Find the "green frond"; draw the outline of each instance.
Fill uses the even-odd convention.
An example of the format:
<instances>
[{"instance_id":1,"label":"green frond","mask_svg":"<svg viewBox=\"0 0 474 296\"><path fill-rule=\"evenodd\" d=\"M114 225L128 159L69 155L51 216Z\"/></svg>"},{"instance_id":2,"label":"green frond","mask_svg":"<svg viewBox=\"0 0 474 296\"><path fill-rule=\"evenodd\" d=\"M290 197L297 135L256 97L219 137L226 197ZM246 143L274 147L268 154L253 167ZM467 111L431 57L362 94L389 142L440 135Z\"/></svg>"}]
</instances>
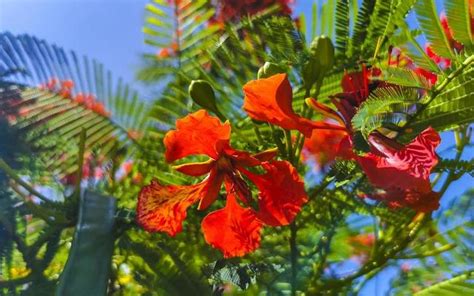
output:
<instances>
[{"instance_id":1,"label":"green frond","mask_svg":"<svg viewBox=\"0 0 474 296\"><path fill-rule=\"evenodd\" d=\"M336 34L335 43L335 47L337 51L337 55L342 58L347 54L345 54L348 49L348 45L350 34L350 27L349 8L349 4L347 0L337 1L336 7L335 30L335 36Z\"/></svg>"},{"instance_id":2,"label":"green frond","mask_svg":"<svg viewBox=\"0 0 474 296\"><path fill-rule=\"evenodd\" d=\"M450 83L446 89L446 90L439 94L420 114L412 125L417 130L429 126L441 131L452 129L470 122L474 119L474 103L472 99L474 91L474 69L472 66L467 68L464 72Z\"/></svg>"},{"instance_id":3,"label":"green frond","mask_svg":"<svg viewBox=\"0 0 474 296\"><path fill-rule=\"evenodd\" d=\"M349 51L349 56L357 56L360 52L360 47L365 41L367 34L367 25L370 24L370 19L375 7L376 0L363 0L361 5L359 8L356 20L354 25L350 48Z\"/></svg>"},{"instance_id":4,"label":"green frond","mask_svg":"<svg viewBox=\"0 0 474 296\"><path fill-rule=\"evenodd\" d=\"M25 135L35 149L45 150L40 158L51 171L61 175L76 170L75 158L80 132L85 129L88 136L86 144L88 149L101 146L101 155L109 155L120 148L132 148L129 153L137 148L135 134L143 134L148 125L147 118L144 114L147 109L145 103L139 99L138 94L120 79L114 83L110 71L105 71L102 65L85 57L80 61L74 52L68 54L63 49L28 35L15 36L9 33L1 33L0 38L0 45L5 58L0 63L4 67L13 67L25 69L22 73L0 78L0 106L10 117L11 125ZM65 97L59 94L59 90L50 90L42 86L53 78L59 81L71 80L74 84L69 96ZM90 104L74 100L81 94L85 96L90 95L95 97L95 102Z\"/></svg>"},{"instance_id":5,"label":"green frond","mask_svg":"<svg viewBox=\"0 0 474 296\"><path fill-rule=\"evenodd\" d=\"M454 38L466 46L472 47L474 42L474 32L471 31L471 18L470 11L472 3L470 0L445 0L444 3L445 8L449 26L452 31Z\"/></svg>"},{"instance_id":6,"label":"green frond","mask_svg":"<svg viewBox=\"0 0 474 296\"><path fill-rule=\"evenodd\" d=\"M411 70L406 68L396 67L387 67L383 68L379 68L383 71L380 77L375 77L375 79L389 83L405 87L409 87L423 89L427 90L431 88L431 85L425 77L418 74Z\"/></svg>"},{"instance_id":7,"label":"green frond","mask_svg":"<svg viewBox=\"0 0 474 296\"><path fill-rule=\"evenodd\" d=\"M432 296L445 296L468 295L474 293L474 285L472 282L474 279L474 270L469 270L453 277L449 279L439 282L420 291L415 293L414 295L419 296L427 295Z\"/></svg>"},{"instance_id":8,"label":"green frond","mask_svg":"<svg viewBox=\"0 0 474 296\"><path fill-rule=\"evenodd\" d=\"M435 53L443 57L450 58L454 58L455 54L446 36L440 23L439 18L434 0L420 0L415 3L415 8L417 19L427 39L430 43L431 47Z\"/></svg>"},{"instance_id":9,"label":"green frond","mask_svg":"<svg viewBox=\"0 0 474 296\"><path fill-rule=\"evenodd\" d=\"M461 176L465 174L469 174L474 177L474 160L466 161L462 160L458 161L453 159L440 159L437 166L436 165L435 171L442 172L447 172L452 171L455 175L460 177Z\"/></svg>"},{"instance_id":10,"label":"green frond","mask_svg":"<svg viewBox=\"0 0 474 296\"><path fill-rule=\"evenodd\" d=\"M388 88L379 88L374 91L364 103L360 106L352 120L352 125L355 131L360 131L365 138L373 131L389 123L396 126L402 125L414 110L413 109L419 101L419 95L417 90L413 88L386 87Z\"/></svg>"}]
</instances>

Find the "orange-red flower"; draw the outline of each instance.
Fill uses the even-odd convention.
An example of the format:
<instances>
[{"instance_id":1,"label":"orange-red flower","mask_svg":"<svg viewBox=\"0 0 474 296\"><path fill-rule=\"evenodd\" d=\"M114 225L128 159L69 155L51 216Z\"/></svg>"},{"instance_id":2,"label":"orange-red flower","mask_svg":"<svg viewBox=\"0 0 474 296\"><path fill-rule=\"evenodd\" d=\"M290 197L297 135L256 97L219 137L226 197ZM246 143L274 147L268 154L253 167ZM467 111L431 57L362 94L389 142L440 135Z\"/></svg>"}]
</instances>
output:
<instances>
[{"instance_id":1,"label":"orange-red flower","mask_svg":"<svg viewBox=\"0 0 474 296\"><path fill-rule=\"evenodd\" d=\"M439 194L432 191L429 179L430 172L437 162L437 157L434 150L440 142L440 138L437 132L431 128L425 130L409 144L404 147L396 142L378 133L374 133L369 136L369 143L373 151L359 157L352 153L352 139L351 120L360 104L368 97L373 87L385 87L389 85L382 82L375 86L369 83L367 77L367 72L364 67L362 72L345 75L342 82L344 92L335 96L333 101L338 109L339 113L313 99L307 99L307 103L317 111L347 127L347 134L339 143L337 151L346 158L353 158L357 160L374 186L383 190L383 192L373 194L369 197L387 202L389 206L396 207L407 206L419 211L427 212L439 208Z\"/></svg>"},{"instance_id":2,"label":"orange-red flower","mask_svg":"<svg viewBox=\"0 0 474 296\"><path fill-rule=\"evenodd\" d=\"M393 207L407 206L419 211L426 212L434 210L439 207L439 194L432 191L429 178L431 170L437 163L438 159L435 150L440 142L440 138L437 132L433 128L428 128L421 133L410 143L404 147L397 143L379 134L375 133L369 136L369 143L374 151L362 156L357 157L358 162L364 170L371 183L375 186L384 190L384 192L379 194L373 194L372 198L383 200Z\"/></svg>"},{"instance_id":3,"label":"orange-red flower","mask_svg":"<svg viewBox=\"0 0 474 296\"><path fill-rule=\"evenodd\" d=\"M216 15L214 18L219 20L223 22L234 21L239 19L240 17L250 15L254 15L272 6L277 7L281 15L290 15L292 11L290 6L293 2L293 0L244 0L246 1L238 0L218 0L217 3Z\"/></svg>"},{"instance_id":4,"label":"orange-red flower","mask_svg":"<svg viewBox=\"0 0 474 296\"><path fill-rule=\"evenodd\" d=\"M343 131L337 130L314 130L310 138L305 139L303 148L302 155L305 160L315 160L319 167L322 168L336 159L336 157L351 158L352 154L344 148L341 144L342 140L347 137L347 133Z\"/></svg>"},{"instance_id":5,"label":"orange-red flower","mask_svg":"<svg viewBox=\"0 0 474 296\"><path fill-rule=\"evenodd\" d=\"M363 233L359 234L349 237L347 240L348 245L351 247L353 256L352 255L352 259L359 263L365 263L367 260L370 252L376 240L374 234L370 233Z\"/></svg>"},{"instance_id":6,"label":"orange-red flower","mask_svg":"<svg viewBox=\"0 0 474 296\"><path fill-rule=\"evenodd\" d=\"M270 77L251 81L244 85L243 90L245 95L243 108L251 118L260 121L264 121L281 127L287 130L297 130L309 138L314 129L328 129L345 130L339 126L324 122L319 121L315 122L300 116L293 111L292 104L293 96L291 86L286 74L277 74Z\"/></svg>"},{"instance_id":7,"label":"orange-red flower","mask_svg":"<svg viewBox=\"0 0 474 296\"><path fill-rule=\"evenodd\" d=\"M164 186L154 180L150 185L143 188L139 196L137 211L137 222L151 232L161 231L173 236L182 230L182 223L186 216L187 208L198 201L198 209L203 210L210 206L218 197L223 183L227 192L227 205L222 209L211 213L203 219L202 227L206 241L223 252L225 257L241 256L257 248L260 242L260 230L264 223L273 226L290 224L307 199L303 182L291 164L285 161L272 160L276 155L276 150L269 150L253 155L246 152L233 149L229 144L231 129L229 122L221 123L219 119L211 116L204 110L200 110L176 121L176 130L169 131L164 138L166 161L171 162L192 155L206 155L211 158L206 162L184 164L175 167L179 172L192 176L207 175L201 182L194 185L172 185ZM252 194L244 176L255 184L260 192L258 198L258 212L251 208ZM266 174L258 174L248 171L252 167L262 167ZM238 200L245 206L240 206Z\"/></svg>"}]
</instances>

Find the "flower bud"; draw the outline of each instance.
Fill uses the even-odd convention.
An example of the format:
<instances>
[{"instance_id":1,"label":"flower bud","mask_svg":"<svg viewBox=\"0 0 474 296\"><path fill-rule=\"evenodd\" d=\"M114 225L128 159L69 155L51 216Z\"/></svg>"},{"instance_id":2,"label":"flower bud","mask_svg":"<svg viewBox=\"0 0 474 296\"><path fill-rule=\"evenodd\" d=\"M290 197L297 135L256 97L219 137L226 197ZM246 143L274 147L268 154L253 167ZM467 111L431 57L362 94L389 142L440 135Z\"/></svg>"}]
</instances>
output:
<instances>
[{"instance_id":1,"label":"flower bud","mask_svg":"<svg viewBox=\"0 0 474 296\"><path fill-rule=\"evenodd\" d=\"M213 88L207 81L203 80L193 80L190 85L188 90L191 97L194 102L203 108L214 113L221 119L225 119L223 115L219 111L216 104L216 99Z\"/></svg>"},{"instance_id":2,"label":"flower bud","mask_svg":"<svg viewBox=\"0 0 474 296\"><path fill-rule=\"evenodd\" d=\"M265 63L258 71L257 77L258 79L267 78L276 74L283 73L285 73L285 71L282 67L277 64L269 62L265 62Z\"/></svg>"},{"instance_id":3,"label":"flower bud","mask_svg":"<svg viewBox=\"0 0 474 296\"><path fill-rule=\"evenodd\" d=\"M314 83L323 78L326 73L331 70L334 65L335 61L334 54L334 47L330 38L325 36L320 36L315 38L312 42L310 46L310 56L308 61L303 67L303 71L302 75L306 85L306 88L311 88Z\"/></svg>"}]
</instances>

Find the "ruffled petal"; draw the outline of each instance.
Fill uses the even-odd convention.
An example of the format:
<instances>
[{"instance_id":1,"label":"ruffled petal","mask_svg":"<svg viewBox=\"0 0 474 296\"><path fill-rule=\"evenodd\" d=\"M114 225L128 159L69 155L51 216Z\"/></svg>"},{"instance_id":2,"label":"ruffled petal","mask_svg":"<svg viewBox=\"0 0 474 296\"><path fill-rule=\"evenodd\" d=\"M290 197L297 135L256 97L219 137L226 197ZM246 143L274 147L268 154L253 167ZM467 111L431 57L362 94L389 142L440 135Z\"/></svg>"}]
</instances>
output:
<instances>
[{"instance_id":1,"label":"ruffled petal","mask_svg":"<svg viewBox=\"0 0 474 296\"><path fill-rule=\"evenodd\" d=\"M215 248L220 250L223 254L225 258L243 256L257 249L260 245L260 235L262 224L256 217L255 213L252 209L239 206L233 193L229 193L227 197L227 202L225 208L209 213L202 221L202 229L206 242Z\"/></svg>"},{"instance_id":2,"label":"ruffled petal","mask_svg":"<svg viewBox=\"0 0 474 296\"><path fill-rule=\"evenodd\" d=\"M200 183L195 185L187 186L170 185L164 186L160 184L157 180L153 180L150 185L143 187L139 194L137 208L137 223L147 231L152 232L165 232L171 236L174 236L182 230L182 223L186 217L187 208L194 203L198 201L206 184L205 182Z\"/></svg>"},{"instance_id":3,"label":"ruffled petal","mask_svg":"<svg viewBox=\"0 0 474 296\"><path fill-rule=\"evenodd\" d=\"M165 157L168 162L174 161L190 155L207 155L213 159L217 159L222 149L228 146L231 130L229 122L223 123L217 118L209 115L207 111L203 110L198 111L190 114L183 118L177 120L176 125L176 130L169 131L164 138L164 144L166 149L165 153Z\"/></svg>"},{"instance_id":4,"label":"ruffled petal","mask_svg":"<svg viewBox=\"0 0 474 296\"><path fill-rule=\"evenodd\" d=\"M259 190L259 198L258 203L259 209L257 214L258 218L268 225L275 226L288 225L293 221L296 215L300 212L301 208L308 200L303 181L294 167L288 161L272 161L263 163L262 166L266 171L264 175L259 175L243 170L243 173L256 185Z\"/></svg>"},{"instance_id":5,"label":"ruffled petal","mask_svg":"<svg viewBox=\"0 0 474 296\"><path fill-rule=\"evenodd\" d=\"M292 107L292 102L293 98L291 86L286 74L277 74L268 78L260 79L251 81L244 85L243 90L245 95L243 108L249 115L253 119L270 123L281 127L288 130L297 130L309 137L314 128L311 121L300 116L295 113Z\"/></svg>"},{"instance_id":6,"label":"ruffled petal","mask_svg":"<svg viewBox=\"0 0 474 296\"><path fill-rule=\"evenodd\" d=\"M358 157L359 164L361 165L373 185L382 188L393 188L410 189L417 188L418 191L426 193L430 190L429 182L426 182L429 178L431 170L437 163L438 159L435 150L440 142L440 138L437 132L431 128L425 130L410 143L399 151L385 145L379 140L371 139L371 144L376 146L377 149L383 156L373 153L368 153L367 155Z\"/></svg>"}]
</instances>

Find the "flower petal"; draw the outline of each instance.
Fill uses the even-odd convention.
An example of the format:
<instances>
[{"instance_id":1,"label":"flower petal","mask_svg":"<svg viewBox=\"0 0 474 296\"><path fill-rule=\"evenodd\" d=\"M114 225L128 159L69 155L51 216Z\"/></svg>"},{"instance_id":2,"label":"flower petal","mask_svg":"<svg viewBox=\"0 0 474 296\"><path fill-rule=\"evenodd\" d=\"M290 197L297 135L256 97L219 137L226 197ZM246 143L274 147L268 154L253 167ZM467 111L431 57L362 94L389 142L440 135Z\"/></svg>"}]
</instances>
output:
<instances>
[{"instance_id":1,"label":"flower petal","mask_svg":"<svg viewBox=\"0 0 474 296\"><path fill-rule=\"evenodd\" d=\"M213 166L215 165L214 160L207 160L209 161L194 163L188 163L172 167L176 170L182 173L192 176L200 176L209 173Z\"/></svg>"},{"instance_id":2,"label":"flower petal","mask_svg":"<svg viewBox=\"0 0 474 296\"><path fill-rule=\"evenodd\" d=\"M202 222L202 229L206 242L215 248L219 249L223 254L225 258L243 256L257 249L260 245L260 232L263 224L257 219L254 211L249 208L243 208L237 203L236 198L233 193L228 193L226 206L222 209L212 212L205 217Z\"/></svg>"},{"instance_id":3,"label":"flower petal","mask_svg":"<svg viewBox=\"0 0 474 296\"><path fill-rule=\"evenodd\" d=\"M257 214L259 219L268 225L275 226L287 225L291 223L295 217L300 211L303 204L305 204L308 200L303 181L294 167L288 161L272 161L261 164L266 171L265 175L259 175L243 170L242 171L257 187L260 190L258 203L259 209Z\"/></svg>"},{"instance_id":4,"label":"flower petal","mask_svg":"<svg viewBox=\"0 0 474 296\"><path fill-rule=\"evenodd\" d=\"M382 157L374 153L368 153L367 155L358 157L358 160L373 185L384 189L391 188L411 189L415 188L419 191L425 193L431 190L428 182L431 169L436 165L438 160L435 151L440 142L440 138L437 132L431 128L425 130L410 143L402 149L397 151L380 141L375 141L375 138L371 138L371 144L376 145L376 149L385 156Z\"/></svg>"},{"instance_id":5,"label":"flower petal","mask_svg":"<svg viewBox=\"0 0 474 296\"><path fill-rule=\"evenodd\" d=\"M311 98L307 98L305 101L307 105L308 105L318 112L328 117L329 118L336 120L341 126L345 126L345 123L343 118L335 111L328 106L324 104L317 102L315 99Z\"/></svg>"},{"instance_id":6,"label":"flower petal","mask_svg":"<svg viewBox=\"0 0 474 296\"><path fill-rule=\"evenodd\" d=\"M137 208L137 223L147 231L152 232L165 232L172 236L174 236L182 230L182 223L186 216L186 211L189 206L199 200L206 183L204 182L195 185L187 186L172 185L164 186L160 184L157 180L153 180L150 185L143 187L139 194Z\"/></svg>"},{"instance_id":7,"label":"flower petal","mask_svg":"<svg viewBox=\"0 0 474 296\"><path fill-rule=\"evenodd\" d=\"M215 169L212 169L207 179L205 179L206 184L203 190L203 194L200 201L198 206L198 210L203 210L210 206L217 198L224 179L224 174L220 173Z\"/></svg>"},{"instance_id":8,"label":"flower petal","mask_svg":"<svg viewBox=\"0 0 474 296\"><path fill-rule=\"evenodd\" d=\"M248 167L260 165L262 162L272 160L278 153L278 148L272 148L253 155L247 152L231 149L226 149L226 154L231 157L233 162L236 167Z\"/></svg>"},{"instance_id":9,"label":"flower petal","mask_svg":"<svg viewBox=\"0 0 474 296\"><path fill-rule=\"evenodd\" d=\"M336 157L340 157L346 159L349 154L346 147L341 145L341 142L349 137L347 133L343 131L335 130L314 130L310 138L306 138L304 142L303 150L303 154L302 154L305 159L314 159L318 164L320 168L332 162Z\"/></svg>"},{"instance_id":10,"label":"flower petal","mask_svg":"<svg viewBox=\"0 0 474 296\"><path fill-rule=\"evenodd\" d=\"M169 131L164 138L164 144L166 149L165 158L169 162L191 155L205 154L214 159L217 159L222 149L228 146L231 130L229 122L223 123L217 118L209 115L207 111L203 110L198 111L190 114L183 118L177 120L176 125L176 130Z\"/></svg>"},{"instance_id":11,"label":"flower petal","mask_svg":"<svg viewBox=\"0 0 474 296\"><path fill-rule=\"evenodd\" d=\"M419 212L430 212L435 210L439 208L440 193L436 192L430 190L426 192L421 192L414 190L405 190L394 189L390 190L387 190L383 193L372 195L371 197L378 200L384 201L392 208L409 207Z\"/></svg>"},{"instance_id":12,"label":"flower petal","mask_svg":"<svg viewBox=\"0 0 474 296\"><path fill-rule=\"evenodd\" d=\"M249 115L253 119L270 123L281 127L288 130L297 130L309 137L313 128L310 120L301 117L295 113L292 107L292 89L286 74L277 74L268 78L260 79L251 81L244 85L243 90L245 95L243 108Z\"/></svg>"},{"instance_id":13,"label":"flower petal","mask_svg":"<svg viewBox=\"0 0 474 296\"><path fill-rule=\"evenodd\" d=\"M253 155L253 157L257 159L262 162L266 161L270 161L278 155L278 148L272 148Z\"/></svg>"}]
</instances>

